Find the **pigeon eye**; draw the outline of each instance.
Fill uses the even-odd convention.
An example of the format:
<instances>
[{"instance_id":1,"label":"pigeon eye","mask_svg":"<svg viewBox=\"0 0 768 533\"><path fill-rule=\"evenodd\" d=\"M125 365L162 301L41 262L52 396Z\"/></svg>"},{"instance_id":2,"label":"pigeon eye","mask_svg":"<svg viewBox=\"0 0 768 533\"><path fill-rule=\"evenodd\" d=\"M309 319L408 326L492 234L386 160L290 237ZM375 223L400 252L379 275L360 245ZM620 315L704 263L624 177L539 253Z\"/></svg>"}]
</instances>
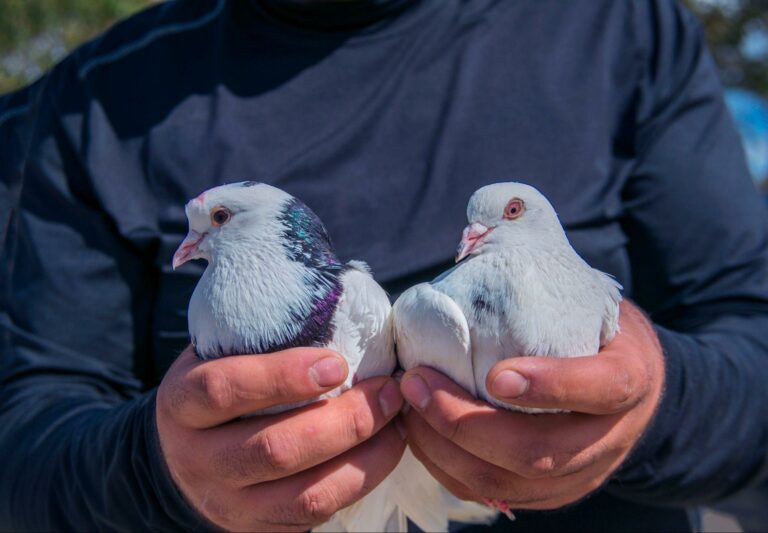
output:
<instances>
[{"instance_id":1,"label":"pigeon eye","mask_svg":"<svg viewBox=\"0 0 768 533\"><path fill-rule=\"evenodd\" d=\"M513 220L519 218L523 213L525 209L523 201L518 198L514 198L509 201L504 210L503 218L509 220Z\"/></svg>"},{"instance_id":2,"label":"pigeon eye","mask_svg":"<svg viewBox=\"0 0 768 533\"><path fill-rule=\"evenodd\" d=\"M216 227L220 227L227 223L231 219L232 213L227 208L223 207L216 207L211 212L211 217L212 225Z\"/></svg>"}]
</instances>

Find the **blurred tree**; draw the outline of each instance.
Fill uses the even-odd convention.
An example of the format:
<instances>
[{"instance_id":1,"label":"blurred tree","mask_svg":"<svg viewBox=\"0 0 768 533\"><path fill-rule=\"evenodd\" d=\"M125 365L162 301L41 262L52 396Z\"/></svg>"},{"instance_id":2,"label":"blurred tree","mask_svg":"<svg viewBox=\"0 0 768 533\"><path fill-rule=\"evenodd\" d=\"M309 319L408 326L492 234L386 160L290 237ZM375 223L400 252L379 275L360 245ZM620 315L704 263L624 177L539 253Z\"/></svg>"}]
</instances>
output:
<instances>
[{"instance_id":1,"label":"blurred tree","mask_svg":"<svg viewBox=\"0 0 768 533\"><path fill-rule=\"evenodd\" d=\"M114 22L158 0L0 0L0 94L9 91L33 81L52 65L63 57L68 51L109 26Z\"/></svg>"},{"instance_id":2,"label":"blurred tree","mask_svg":"<svg viewBox=\"0 0 768 533\"><path fill-rule=\"evenodd\" d=\"M754 91L768 97L768 0L686 0L686 4L702 21L711 49L720 68L724 84L732 87L736 86Z\"/></svg>"}]
</instances>

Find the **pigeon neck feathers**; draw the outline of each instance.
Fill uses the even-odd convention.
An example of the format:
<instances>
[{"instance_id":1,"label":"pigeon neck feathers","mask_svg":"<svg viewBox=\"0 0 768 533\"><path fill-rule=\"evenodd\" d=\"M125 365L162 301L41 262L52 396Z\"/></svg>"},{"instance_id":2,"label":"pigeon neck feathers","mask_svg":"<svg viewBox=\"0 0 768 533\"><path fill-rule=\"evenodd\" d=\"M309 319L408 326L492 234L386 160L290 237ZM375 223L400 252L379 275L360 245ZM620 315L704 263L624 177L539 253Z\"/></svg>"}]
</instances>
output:
<instances>
[{"instance_id":1,"label":"pigeon neck feathers","mask_svg":"<svg viewBox=\"0 0 768 533\"><path fill-rule=\"evenodd\" d=\"M283 234L282 244L289 260L302 264L311 274L305 281L311 300L309 314L302 317L300 313L294 317L303 323L300 334L290 341L292 346L322 345L330 341L333 333L332 319L342 293L342 285L340 277L346 267L340 263L335 253L327 231L317 215L298 199L292 198L284 206L280 219L285 227ZM286 349L287 345L276 349Z\"/></svg>"},{"instance_id":2,"label":"pigeon neck feathers","mask_svg":"<svg viewBox=\"0 0 768 533\"><path fill-rule=\"evenodd\" d=\"M203 358L252 353L266 353L299 346L322 346L333 337L333 317L342 293L341 277L346 267L339 262L323 224L309 208L297 199L290 197L280 205L279 210L256 230L243 235L234 243L222 244L206 270L190 304L190 329L199 354Z\"/></svg>"},{"instance_id":3,"label":"pigeon neck feathers","mask_svg":"<svg viewBox=\"0 0 768 533\"><path fill-rule=\"evenodd\" d=\"M324 226L315 213L296 198L292 198L285 203L278 219L285 227L282 233L282 243L289 259L300 262L309 268L324 270L335 271L342 266L334 252L332 244Z\"/></svg>"}]
</instances>

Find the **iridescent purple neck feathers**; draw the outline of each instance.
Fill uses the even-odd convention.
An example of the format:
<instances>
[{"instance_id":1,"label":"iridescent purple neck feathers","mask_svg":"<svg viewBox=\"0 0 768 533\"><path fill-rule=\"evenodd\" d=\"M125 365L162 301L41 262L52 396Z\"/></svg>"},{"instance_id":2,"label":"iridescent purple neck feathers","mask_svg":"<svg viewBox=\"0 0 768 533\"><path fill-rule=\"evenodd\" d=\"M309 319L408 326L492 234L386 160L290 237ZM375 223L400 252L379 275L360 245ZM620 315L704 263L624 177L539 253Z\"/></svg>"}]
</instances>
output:
<instances>
[{"instance_id":1,"label":"iridescent purple neck feathers","mask_svg":"<svg viewBox=\"0 0 768 533\"><path fill-rule=\"evenodd\" d=\"M298 336L290 342L291 346L303 346L322 345L330 341L333 334L333 324L332 320L342 293L341 275L345 269L336 256L328 233L319 217L308 207L298 199L293 198L286 203L279 218L285 227L282 243L289 259L301 263L315 274L305 281L308 294L312 297L311 312L308 316L295 315L295 319L303 324Z\"/></svg>"}]
</instances>

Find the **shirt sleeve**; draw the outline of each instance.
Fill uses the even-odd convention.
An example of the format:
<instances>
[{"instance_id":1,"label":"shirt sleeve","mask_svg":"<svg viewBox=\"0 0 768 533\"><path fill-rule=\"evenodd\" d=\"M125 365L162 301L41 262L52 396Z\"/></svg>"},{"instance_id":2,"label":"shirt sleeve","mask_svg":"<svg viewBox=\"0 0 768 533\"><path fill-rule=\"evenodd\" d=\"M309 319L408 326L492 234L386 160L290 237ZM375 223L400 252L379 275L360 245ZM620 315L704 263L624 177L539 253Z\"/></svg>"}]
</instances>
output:
<instances>
[{"instance_id":1,"label":"shirt sleeve","mask_svg":"<svg viewBox=\"0 0 768 533\"><path fill-rule=\"evenodd\" d=\"M151 239L124 239L104 209L81 155L88 149L83 139L84 110L77 105L80 88L66 61L51 74L34 106L23 113L31 120L29 150L23 169L23 188L13 174L5 173L6 187L20 193L19 203L3 213L13 217L0 261L2 269L0 300L0 458L0 529L33 531L162 530L198 530L210 528L186 503L170 479L159 446L155 424L155 393L144 385L141 362L147 346L155 275L148 260L152 249ZM16 136L13 120L0 124L0 138Z\"/></svg>"},{"instance_id":2,"label":"shirt sleeve","mask_svg":"<svg viewBox=\"0 0 768 533\"><path fill-rule=\"evenodd\" d=\"M628 236L634 299L649 312L655 324L666 358L666 387L654 421L637 447L607 488L617 495L645 503L678 505L710 502L764 479L768 444L768 320L768 219L763 203L750 180L739 141L724 102L715 67L705 47L699 26L691 14L672 1L636 2L643 69L635 131L636 166L625 188L625 230Z\"/></svg>"}]
</instances>

